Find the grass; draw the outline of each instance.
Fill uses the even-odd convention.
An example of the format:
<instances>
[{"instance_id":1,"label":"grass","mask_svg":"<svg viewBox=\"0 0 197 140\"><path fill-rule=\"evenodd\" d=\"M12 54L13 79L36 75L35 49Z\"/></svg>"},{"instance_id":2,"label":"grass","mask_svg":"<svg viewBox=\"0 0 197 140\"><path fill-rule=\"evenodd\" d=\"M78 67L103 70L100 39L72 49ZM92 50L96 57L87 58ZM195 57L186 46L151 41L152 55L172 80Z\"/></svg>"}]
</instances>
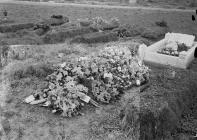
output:
<instances>
[{"instance_id":1,"label":"grass","mask_svg":"<svg viewBox=\"0 0 197 140\"><path fill-rule=\"evenodd\" d=\"M22 24L8 25L9 26L5 25L0 25L0 32L2 33L11 32L15 32L19 30L33 28L35 25L32 23L24 23Z\"/></svg>"},{"instance_id":2,"label":"grass","mask_svg":"<svg viewBox=\"0 0 197 140\"><path fill-rule=\"evenodd\" d=\"M137 122L141 127L140 132L140 136L145 136L147 133L147 138L151 139L155 136L163 136L164 137L169 136L169 133L174 133L176 136L183 132L179 122L183 114L187 114L190 112L194 102L196 102L196 96L195 91L197 83L196 80L196 72L190 70L186 71L174 68L164 67L159 66L149 65L152 69L151 78L151 86L143 92L135 95L140 99L136 105L132 98L132 91L126 93L125 97L126 101L126 108L123 108L123 116L122 123L131 126ZM134 118L138 116L132 116L139 111L132 109L133 105L141 110L139 112L140 121ZM169 75L169 71L174 70L176 71L176 75L173 79ZM195 128L187 134L191 135L191 132L195 132ZM197 126L195 122L191 127L194 128L193 126ZM194 114L191 113L190 115L194 117ZM191 124L189 125L185 125L189 128ZM151 114L153 117L148 118ZM152 133L148 131L152 129ZM195 119L192 119L194 123ZM160 121L159 126L157 126ZM163 126L163 130L161 129ZM177 132L178 129L178 134Z\"/></svg>"},{"instance_id":3,"label":"grass","mask_svg":"<svg viewBox=\"0 0 197 140\"><path fill-rule=\"evenodd\" d=\"M103 43L113 41L117 41L118 39L117 33L111 32L97 32L95 33L91 33L87 34L77 37L70 42L73 43L85 43L89 44L94 43Z\"/></svg>"},{"instance_id":4,"label":"grass","mask_svg":"<svg viewBox=\"0 0 197 140\"><path fill-rule=\"evenodd\" d=\"M111 139L116 140L120 139L122 140L126 140L130 139L121 129L119 113L119 110L120 106L116 105L113 106L111 105L105 109L96 110L97 117L90 121L90 127L88 131L89 131L90 139Z\"/></svg>"},{"instance_id":5,"label":"grass","mask_svg":"<svg viewBox=\"0 0 197 140\"><path fill-rule=\"evenodd\" d=\"M43 42L41 38L32 31L31 30L23 29L24 30L20 30L15 32L6 33L2 34L2 37L0 39L0 43L1 45L5 44L10 45L25 44L29 45L29 44L33 45L34 44L43 44Z\"/></svg>"},{"instance_id":6,"label":"grass","mask_svg":"<svg viewBox=\"0 0 197 140\"><path fill-rule=\"evenodd\" d=\"M7 19L5 20L0 20L0 25L3 24L7 24L14 23L14 21L12 20Z\"/></svg>"},{"instance_id":7,"label":"grass","mask_svg":"<svg viewBox=\"0 0 197 140\"><path fill-rule=\"evenodd\" d=\"M156 25L162 27L168 27L168 25L166 21L164 20L159 21L155 22Z\"/></svg>"},{"instance_id":8,"label":"grass","mask_svg":"<svg viewBox=\"0 0 197 140\"><path fill-rule=\"evenodd\" d=\"M88 33L94 32L95 30L89 27L83 27L81 28L77 27L79 28L68 29L64 31L54 32L55 33L51 32L53 33L50 32L45 35L43 39L43 41L47 44L49 44L62 43L66 41L66 39L72 38L76 36L82 35Z\"/></svg>"},{"instance_id":9,"label":"grass","mask_svg":"<svg viewBox=\"0 0 197 140\"><path fill-rule=\"evenodd\" d=\"M13 79L18 80L24 78L31 77L35 77L43 79L44 78L48 75L53 72L53 70L52 66L43 62L31 63L28 61L26 62L17 62L12 66L10 66L9 71L8 73L10 78ZM8 66L9 68L9 65Z\"/></svg>"},{"instance_id":10,"label":"grass","mask_svg":"<svg viewBox=\"0 0 197 140\"><path fill-rule=\"evenodd\" d=\"M80 51L75 49L69 48L65 48L67 49L60 50L59 53L62 53L66 55L74 54L79 55L80 53Z\"/></svg>"}]
</instances>

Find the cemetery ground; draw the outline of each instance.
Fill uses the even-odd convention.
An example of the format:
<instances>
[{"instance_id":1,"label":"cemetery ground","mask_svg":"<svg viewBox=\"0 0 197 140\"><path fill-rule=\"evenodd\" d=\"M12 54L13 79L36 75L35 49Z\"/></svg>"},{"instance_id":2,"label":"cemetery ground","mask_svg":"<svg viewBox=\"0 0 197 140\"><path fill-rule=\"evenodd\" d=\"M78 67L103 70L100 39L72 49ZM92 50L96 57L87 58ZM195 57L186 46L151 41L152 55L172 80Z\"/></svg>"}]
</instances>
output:
<instances>
[{"instance_id":1,"label":"cemetery ground","mask_svg":"<svg viewBox=\"0 0 197 140\"><path fill-rule=\"evenodd\" d=\"M1 91L0 100L1 106L0 111L2 126L0 136L4 139L18 139L31 140L39 139L58 140L69 139L73 140L90 139L131 139L128 132L122 131L121 126L122 121L120 115L121 110L124 103L124 99L130 98L136 94L140 94L140 106L147 106L152 110L156 110L167 102L175 114L168 113L172 116L168 116L162 120L168 123L162 128L172 127L173 133L169 135L169 139L173 137L179 139L189 137L196 134L196 116L197 118L196 106L197 68L196 70L197 62L195 59L188 70L172 69L176 71L176 77L172 79L168 77L168 67L159 66L151 64L147 64L151 70L151 76L150 74L151 83L150 87L141 93L137 93L136 87L124 92L121 99L113 102L107 105L101 104L102 108L96 108L91 105L85 105L81 112L82 115L71 118L63 118L55 114L52 114L50 110L43 107L30 105L23 103L24 98L28 96L33 92L45 86L45 77L52 72L52 65L72 59L80 56L84 56L102 49L107 43L92 43L88 44L80 43L70 43L70 38L63 42L46 44L40 36L28 29L24 29L13 32L0 33L0 39L1 45L26 44L31 44L35 47L28 47L28 54L24 59L16 58L9 62L5 67L1 69ZM91 18L99 16L105 19L116 17L120 20L121 24L128 24L137 25L144 28L148 31L137 36L133 36L128 39L123 38L118 41L109 42L109 44L129 44L134 40L141 43L150 44L162 38L153 35L160 35L155 28L155 22L164 21L167 23L169 31L191 34L197 33L197 23L191 20L191 15L196 13L193 11L175 11L139 9L113 9L67 6L54 6L34 5L12 4L0 4L0 8L5 7L8 12L8 23L1 23L0 26L27 23L35 23L48 18L54 14L67 16L72 23L78 19ZM58 57L58 53L64 53L63 57ZM179 122L175 129L173 124Z\"/></svg>"}]
</instances>

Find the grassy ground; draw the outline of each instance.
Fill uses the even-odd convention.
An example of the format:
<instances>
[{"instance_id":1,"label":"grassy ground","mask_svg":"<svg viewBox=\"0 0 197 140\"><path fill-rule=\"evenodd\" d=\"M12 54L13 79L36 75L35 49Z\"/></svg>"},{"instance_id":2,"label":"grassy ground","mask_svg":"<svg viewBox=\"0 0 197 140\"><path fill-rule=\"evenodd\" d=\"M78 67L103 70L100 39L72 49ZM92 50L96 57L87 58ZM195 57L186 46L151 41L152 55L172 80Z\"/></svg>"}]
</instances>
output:
<instances>
[{"instance_id":1,"label":"grassy ground","mask_svg":"<svg viewBox=\"0 0 197 140\"><path fill-rule=\"evenodd\" d=\"M164 20L168 24L170 31L174 32L178 32L192 34L196 34L197 30L196 25L196 21L192 21L191 15L196 13L193 11L180 11L182 10L176 11L169 11L145 9L136 8L132 9L122 9L118 10L115 8L88 7L73 6L68 5L43 5L35 4L37 5L21 4L0 4L0 8L5 8L8 12L8 21L13 21L6 23L1 23L1 25L4 25L20 23L35 23L48 18L54 14L61 14L68 17L72 23L78 19L91 18L98 16L100 16L106 19L109 19L113 17L116 17L120 19L121 24L130 24L137 25L141 27L150 27L150 29L155 26L155 22ZM29 30L23 30L14 33L10 33L0 34L1 38L0 39L0 45L2 42L6 42L9 44L43 44L43 42L39 36ZM2 18L1 14L0 18Z\"/></svg>"},{"instance_id":2,"label":"grassy ground","mask_svg":"<svg viewBox=\"0 0 197 140\"><path fill-rule=\"evenodd\" d=\"M55 64L93 52L96 52L104 47L103 44L86 45L84 44L64 44L34 46L28 49L28 55L21 59L14 58L8 66L1 72L4 76L2 77L4 82L2 83L0 100L2 105L0 109L2 120L2 124L7 135L8 139L27 140L46 140L58 140L69 139L73 140L98 139L130 139L120 129L120 120L118 116L121 102L116 102L109 105L105 105L102 109L97 109L92 106L87 105L82 111L85 115L70 119L61 118L57 115L52 114L49 109L47 109L37 106L31 106L23 103L22 100L33 92L45 86L44 77L51 72L51 65ZM176 11L172 12L155 10L125 9L118 10L116 9L93 8L62 6L49 6L39 5L35 6L14 4L1 4L0 8L5 7L9 13L9 18L17 23L33 22L37 22L44 18L48 18L53 14L62 14L68 16L72 22L79 18L83 18L101 16L107 19L115 16L119 18L122 23L136 24L142 27L150 27L155 24L155 21L165 20L168 24L171 30L171 31L184 33L195 34L197 30L196 25L197 23L192 21L191 18L192 12L186 12ZM197 61L195 60L189 70L185 71L175 69L180 76L177 80L169 82L163 81L156 81L147 94L151 95L154 93L162 93L154 96L164 96L164 93L160 91L163 90L171 91L174 87L178 88L183 92L185 87L183 86L185 81L189 83L188 73L192 77L196 77L196 70ZM2 41L3 41L9 44L29 44L29 40L24 38L19 40L19 37L12 37L18 33L9 34L2 34ZM163 67L159 67L150 66L154 77L158 77L164 69ZM63 52L65 56L61 58L56 57L59 52ZM24 37L30 36L31 40L32 34L25 33ZM35 38L32 42L35 44L40 40ZM163 84L162 88L158 88L158 84ZM191 114L191 117L196 118L195 114ZM194 124L195 119L192 119L191 124ZM180 83L180 78L184 81ZM17 34L23 34L22 31ZM5 134L3 139L6 139Z\"/></svg>"},{"instance_id":3,"label":"grassy ground","mask_svg":"<svg viewBox=\"0 0 197 140\"><path fill-rule=\"evenodd\" d=\"M81 56L94 52L96 52L104 47L103 44L98 44L91 46L83 44L74 44L70 45L66 43L64 44L37 46L28 49L29 54L23 59L18 59L14 58L9 65L7 65L2 73L3 73L5 77L3 86L1 89L1 100L2 106L1 110L2 124L9 139L26 139L30 140L39 139L41 140L46 139L50 140L69 139L73 140L98 139L100 140L105 139L119 140L120 139L126 140L131 138L126 135L128 134L121 131L121 121L119 115L122 103L122 100L107 105L103 105L103 108L98 109L90 105L86 105L81 112L85 115L69 119L67 118L62 118L59 116L51 113L50 109L46 109L42 107L28 105L23 103L23 99L46 86L44 79L45 76L51 73L52 65L56 64ZM157 104L157 100L170 97L173 93L181 92L180 94L188 91L188 85L197 85L196 81L192 80L196 77L197 73L195 68L197 63L195 60L188 71L176 69L176 76L175 80L167 80L162 78L162 75L166 68L152 65L147 65L152 69L151 75L153 83L149 89L142 94L144 99L148 101L141 101L143 104L148 102L153 104L152 108L155 109L153 99ZM189 112L191 117L187 117L182 120L183 124L181 132L195 132L196 125L195 120L196 117L194 113ZM58 58L58 53L62 52L66 55L61 58ZM130 96L135 90L133 89L125 92ZM188 124L188 119L191 121ZM116 44L119 42L113 42ZM37 55L30 55L35 54Z\"/></svg>"},{"instance_id":4,"label":"grassy ground","mask_svg":"<svg viewBox=\"0 0 197 140\"><path fill-rule=\"evenodd\" d=\"M125 137L123 133L120 131L119 124L114 127L104 122L109 121L114 122L110 119L111 117L112 113L110 112L114 110L118 124L118 114L116 106L118 107L118 104L111 105L105 106L105 109L100 109L98 110L92 106L86 105L82 111L82 113L85 115L69 119L61 118L60 116L52 114L50 110L37 106L32 106L22 103L24 98L40 89L44 87L45 84L44 77L50 73L51 64L55 64L63 62L78 56L82 56L89 53L95 52L103 48L103 44L97 44L92 47L84 44L75 45L71 45L64 43L66 44L40 46L28 49L30 52L38 54L35 56L28 55L24 60L18 60L14 59L10 64L5 67L3 74L8 77L7 82L7 87L4 91L6 97L4 101L5 102L4 106L1 111L3 119L8 122L8 126L3 123L4 128L9 126L10 129L6 129L9 139L26 139L30 140L39 139L41 140L46 139L54 140L65 139L79 140L80 139L93 139L97 138L101 140L104 135L108 139L113 133L117 133L117 137ZM66 55L62 58L58 58L58 52L62 52ZM117 132L111 132L111 129L117 130ZM106 133L106 129L110 129L110 131ZM106 128L101 128L104 124ZM98 121L102 120L102 122ZM106 117L102 116L105 115Z\"/></svg>"},{"instance_id":5,"label":"grassy ground","mask_svg":"<svg viewBox=\"0 0 197 140\"><path fill-rule=\"evenodd\" d=\"M155 21L165 20L168 24L172 31L185 33L189 33L191 34L196 33L196 22L193 22L191 18L192 14L195 14L195 11L191 12L177 11L173 11L151 10L143 10L139 8L139 9L133 8L135 9L124 9L118 10L115 8L103 8L97 7L99 8L87 7L83 7L76 6L78 7L67 5L69 6L63 5L64 6L58 5L59 6L51 5L52 6L45 5L33 5L11 4L2 4L1 3L0 8L6 8L8 12L9 18L17 23L32 22L37 22L43 19L49 18L51 15L56 14L61 14L69 17L71 21L75 21L77 19L82 18L80 19L86 18L100 16L104 18L109 19L113 17L118 17L122 23L137 24L143 26L150 26L150 25L155 23Z\"/></svg>"}]
</instances>

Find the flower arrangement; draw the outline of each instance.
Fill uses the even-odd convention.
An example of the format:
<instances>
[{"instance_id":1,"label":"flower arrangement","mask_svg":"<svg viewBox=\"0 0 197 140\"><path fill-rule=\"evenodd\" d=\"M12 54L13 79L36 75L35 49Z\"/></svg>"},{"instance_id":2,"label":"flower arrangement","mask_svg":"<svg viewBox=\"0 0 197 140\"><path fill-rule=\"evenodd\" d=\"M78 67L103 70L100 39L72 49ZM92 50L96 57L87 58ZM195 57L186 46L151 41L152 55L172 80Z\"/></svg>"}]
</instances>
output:
<instances>
[{"instance_id":1,"label":"flower arrangement","mask_svg":"<svg viewBox=\"0 0 197 140\"><path fill-rule=\"evenodd\" d=\"M72 62L66 63L61 64L53 74L49 75L46 79L48 82L48 87L40 93L39 98L46 99L45 105L53 107L53 112L59 111L63 116L70 117L78 114L81 107L84 106L84 103L88 103L92 100L96 100L102 103L110 103L110 101L115 100L118 95L124 90L132 87L133 86L139 86L148 81L149 79L149 68L145 66L139 58L127 47L111 46L113 47L108 47L102 50L96 55L89 55L85 57L81 57ZM88 81L88 85L87 83L83 81Z\"/></svg>"},{"instance_id":2,"label":"flower arrangement","mask_svg":"<svg viewBox=\"0 0 197 140\"><path fill-rule=\"evenodd\" d=\"M188 47L183 43L174 42L170 41L172 42L168 42L164 45L166 46L157 52L163 54L168 55L179 57L180 54L185 52L189 50L189 47Z\"/></svg>"}]
</instances>

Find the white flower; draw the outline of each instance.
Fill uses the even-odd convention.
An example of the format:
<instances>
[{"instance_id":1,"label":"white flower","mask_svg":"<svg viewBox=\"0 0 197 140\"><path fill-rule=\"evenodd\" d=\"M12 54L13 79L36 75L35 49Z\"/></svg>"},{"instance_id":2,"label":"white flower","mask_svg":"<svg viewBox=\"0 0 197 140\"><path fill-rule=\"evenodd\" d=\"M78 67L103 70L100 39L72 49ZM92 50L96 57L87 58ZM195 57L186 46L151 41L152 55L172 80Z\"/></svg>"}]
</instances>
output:
<instances>
[{"instance_id":1,"label":"white flower","mask_svg":"<svg viewBox=\"0 0 197 140\"><path fill-rule=\"evenodd\" d=\"M121 67L119 65L118 70L119 71L121 71Z\"/></svg>"},{"instance_id":2,"label":"white flower","mask_svg":"<svg viewBox=\"0 0 197 140\"><path fill-rule=\"evenodd\" d=\"M108 78L113 79L113 77L112 73L104 73L104 78Z\"/></svg>"},{"instance_id":3,"label":"white flower","mask_svg":"<svg viewBox=\"0 0 197 140\"><path fill-rule=\"evenodd\" d=\"M140 80L136 80L136 85L138 86L142 85L141 84Z\"/></svg>"},{"instance_id":4,"label":"white flower","mask_svg":"<svg viewBox=\"0 0 197 140\"><path fill-rule=\"evenodd\" d=\"M61 64L60 63L60 67L62 67L62 68L66 66L66 62L65 62Z\"/></svg>"}]
</instances>

